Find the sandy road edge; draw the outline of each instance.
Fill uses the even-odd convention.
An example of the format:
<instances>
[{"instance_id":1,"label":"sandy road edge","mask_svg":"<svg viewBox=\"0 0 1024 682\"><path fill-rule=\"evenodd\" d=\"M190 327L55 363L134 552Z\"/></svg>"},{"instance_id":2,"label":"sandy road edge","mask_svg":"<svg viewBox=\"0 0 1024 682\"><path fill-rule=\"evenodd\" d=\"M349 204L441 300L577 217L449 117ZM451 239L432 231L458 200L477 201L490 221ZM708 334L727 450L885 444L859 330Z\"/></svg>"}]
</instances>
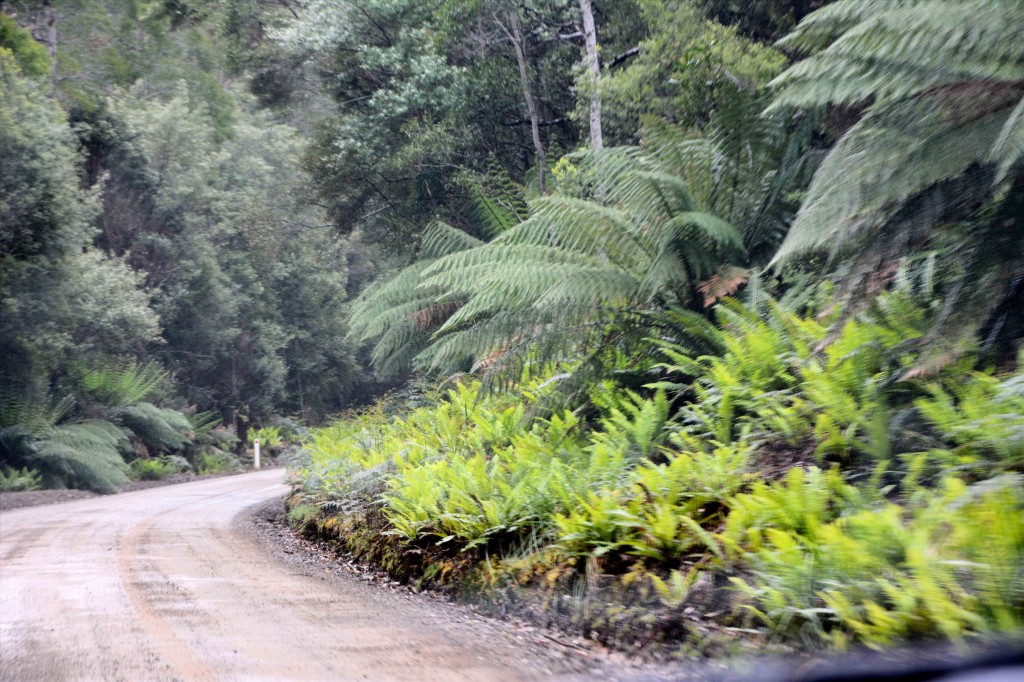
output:
<instances>
[{"instance_id":1,"label":"sandy road edge","mask_svg":"<svg viewBox=\"0 0 1024 682\"><path fill-rule=\"evenodd\" d=\"M232 522L232 529L290 568L327 581L357 581L369 588L389 592L458 621L484 621L494 628L530 632L530 640L543 655L599 679L657 682L676 680L688 682L831 682L858 678L883 680L928 679L964 672L963 682L983 679L971 675L1008 667L1014 676L1024 671L1024 632L975 642L970 648L942 642L878 652L868 650L829 655L803 655L726 659L693 659L656 663L643 661L565 632L532 624L512 616L501 618L477 610L473 605L430 591L417 592L388 578L371 567L346 562L324 544L303 538L287 525L283 497L256 504L240 512Z\"/></svg>"},{"instance_id":2,"label":"sandy road edge","mask_svg":"<svg viewBox=\"0 0 1024 682\"><path fill-rule=\"evenodd\" d=\"M526 641L538 658L544 659L547 667L565 673L585 674L589 679L660 682L672 679L684 679L698 682L712 678L688 675L681 677L677 668L670 676L663 666L652 665L606 649L598 644L512 618L497 618L479 611L470 604L428 591L418 591L387 578L372 568L345 561L325 545L304 538L290 528L286 522L283 497L255 504L236 515L232 522L232 530L291 571L322 580L329 585L337 583L357 584L367 591L378 591L382 598L405 604L409 608L425 610L448 630L478 631L482 627L494 632L506 633Z\"/></svg>"}]
</instances>

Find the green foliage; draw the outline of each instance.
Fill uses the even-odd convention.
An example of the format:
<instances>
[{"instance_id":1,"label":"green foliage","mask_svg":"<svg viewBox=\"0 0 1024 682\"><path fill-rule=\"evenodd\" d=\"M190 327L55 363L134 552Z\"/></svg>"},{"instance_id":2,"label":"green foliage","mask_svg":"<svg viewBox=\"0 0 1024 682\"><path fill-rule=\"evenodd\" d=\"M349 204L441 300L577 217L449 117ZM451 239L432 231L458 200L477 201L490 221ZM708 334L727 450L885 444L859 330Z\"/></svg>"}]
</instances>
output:
<instances>
[{"instance_id":1,"label":"green foliage","mask_svg":"<svg viewBox=\"0 0 1024 682\"><path fill-rule=\"evenodd\" d=\"M736 584L758 604L753 613L781 632L801 631L808 638L825 638L841 646L855 640L875 647L934 632L956 639L969 633L1020 628L1024 594L1019 581L1024 539L1024 505L1016 479L971 490L954 478L917 509L887 504L868 509L850 500L850 488L824 487L792 475L785 485L766 487L736 502L744 517L729 517L731 538L741 529L747 536L740 553L754 570L754 583L735 578Z\"/></svg>"},{"instance_id":2,"label":"green foliage","mask_svg":"<svg viewBox=\"0 0 1024 682\"><path fill-rule=\"evenodd\" d=\"M270 33L283 48L291 71L296 63L307 65L308 78L318 81L324 94L332 99L331 114L317 129L306 160L318 197L343 233L360 229L365 239L402 251L436 218L457 226L469 222L464 192L457 181L465 171L483 172L493 157L518 182L525 184L544 152L535 147L522 89L524 82L532 91L538 115L553 123L543 127L541 147L572 148L579 136L565 115L574 108L573 65L580 57L580 47L557 37L558 28L578 19L574 2L529 2L516 5L488 0L445 0L428 4L413 0L371 0L358 6L324 0L314 0L297 9L297 17ZM513 17L529 32L521 76L510 33ZM608 35L601 40L612 50L622 43ZM609 9L627 18L629 10Z\"/></svg>"},{"instance_id":3,"label":"green foliage","mask_svg":"<svg viewBox=\"0 0 1024 682\"><path fill-rule=\"evenodd\" d=\"M948 463L982 472L994 465L1019 471L1024 469L1024 396L1017 387L1022 383L1019 376L1004 381L985 373L977 372L956 382L951 381L945 386L936 383L926 387L930 396L915 400L915 407L939 432L944 440L955 445L951 450L931 453L942 456Z\"/></svg>"},{"instance_id":4,"label":"green foliage","mask_svg":"<svg viewBox=\"0 0 1024 682\"><path fill-rule=\"evenodd\" d=\"M376 352L386 361L399 348L391 338L407 338L416 312L442 308L444 320L431 343L416 359L422 367L451 371L469 366L517 368L530 353L557 359L588 339L596 342L615 317L669 302L687 303L694 298L700 280L713 274L725 257L740 250L742 238L730 224L705 212L686 185L687 165L702 157L702 141L665 135L657 147L608 149L584 159L583 177L596 184L587 198L553 194L533 200L529 218L485 244L459 248L426 263L416 264L383 290L394 288L405 296L413 286L417 299L407 307L391 307L391 318L379 314L363 323L364 337L383 336Z\"/></svg>"},{"instance_id":5,"label":"green foliage","mask_svg":"<svg viewBox=\"0 0 1024 682\"><path fill-rule=\"evenodd\" d=\"M82 419L67 422L75 401L69 397L54 404L48 397L35 402L17 398L4 398L0 403L0 464L16 468L27 468L38 473L45 487L81 487L107 493L116 492L116 487L127 482L126 467L121 453L127 450L129 441L125 433L111 422L100 419Z\"/></svg>"},{"instance_id":6,"label":"green foliage","mask_svg":"<svg viewBox=\"0 0 1024 682\"><path fill-rule=\"evenodd\" d=\"M603 117L607 136L621 144L634 143L641 134L641 120L646 117L673 121L691 128L709 129L723 123L725 110L735 105L737 98L756 98L758 89L781 71L785 63L783 55L775 49L744 39L735 30L705 19L694 3L667 2L663 0L638 2L645 31L639 43L639 54L625 61L620 68L605 70L599 86L605 113ZM581 96L575 116L583 121L582 105L587 100ZM602 44L605 60L610 59ZM591 89L582 86L584 94Z\"/></svg>"},{"instance_id":7,"label":"green foliage","mask_svg":"<svg viewBox=\"0 0 1024 682\"><path fill-rule=\"evenodd\" d=\"M174 474L189 470L191 466L185 458L164 456L157 458L140 458L133 461L130 466L132 476L137 480L158 480Z\"/></svg>"},{"instance_id":8,"label":"green foliage","mask_svg":"<svg viewBox=\"0 0 1024 682\"><path fill-rule=\"evenodd\" d=\"M0 14L0 50L6 50L14 59L20 68L26 75L36 78L43 78L49 74L51 63L45 47L33 39L30 32L17 26L14 20L4 14Z\"/></svg>"},{"instance_id":9,"label":"green foliage","mask_svg":"<svg viewBox=\"0 0 1024 682\"><path fill-rule=\"evenodd\" d=\"M718 446L707 452L665 453L666 463L656 464L647 461L633 470L621 486L588 490L567 515L556 515L558 549L569 554L598 557L619 554L630 558L655 562L676 561L692 553L708 552L721 555L719 545L708 529L714 529L727 511L726 500L749 480L749 446Z\"/></svg>"},{"instance_id":10,"label":"green foliage","mask_svg":"<svg viewBox=\"0 0 1024 682\"><path fill-rule=\"evenodd\" d=\"M276 426L268 425L255 429L250 429L248 433L248 442L251 447L256 440L259 440L262 446L266 448L279 448L284 442L281 428Z\"/></svg>"},{"instance_id":11,"label":"green foliage","mask_svg":"<svg viewBox=\"0 0 1024 682\"><path fill-rule=\"evenodd\" d=\"M26 467L19 469L4 466L0 468L0 492L14 492L38 490L42 487L43 483L41 474Z\"/></svg>"},{"instance_id":12,"label":"green foliage","mask_svg":"<svg viewBox=\"0 0 1024 682\"><path fill-rule=\"evenodd\" d=\"M873 276L882 264L929 249L943 255L947 302L931 338L934 344L944 335L954 341L972 336L1005 295L1019 267L1015 257L1024 242L1020 221L1008 217L1021 214L1017 197L1022 176L1021 78L1024 74L1024 53L1017 38L1024 29L1024 9L1014 0L957 0L945 3L841 0L808 15L782 44L809 54L774 81L778 95L773 108L839 105L864 109L862 117L845 131L818 168L790 231L775 258L778 263L818 251L845 257L840 279L853 289L876 291L882 284Z\"/></svg>"},{"instance_id":13,"label":"green foliage","mask_svg":"<svg viewBox=\"0 0 1024 682\"><path fill-rule=\"evenodd\" d=\"M194 435L191 430L191 424L185 415L174 410L158 407L150 403L141 402L112 411L112 418L120 425L134 434L149 453L168 452L184 448Z\"/></svg>"},{"instance_id":14,"label":"green foliage","mask_svg":"<svg viewBox=\"0 0 1024 682\"><path fill-rule=\"evenodd\" d=\"M90 489L105 493L116 492L117 486L127 483L126 466L120 452L128 443L123 432L111 423L99 419L50 427L38 435L31 433L20 424L4 427L0 432L0 458L6 464L17 467L26 467L38 472L47 487L62 487L66 485Z\"/></svg>"},{"instance_id":15,"label":"green foliage","mask_svg":"<svg viewBox=\"0 0 1024 682\"><path fill-rule=\"evenodd\" d=\"M288 510L287 517L288 523L294 528L300 528L316 517L317 509L311 505L305 504L299 504L292 507Z\"/></svg>"},{"instance_id":16,"label":"green foliage","mask_svg":"<svg viewBox=\"0 0 1024 682\"><path fill-rule=\"evenodd\" d=\"M794 449L814 442L817 454L845 459L859 453L881 460L889 456L889 428L902 393L910 388L900 382L908 376L917 356L906 351L927 325L927 315L899 293L878 299L874 311L860 318L842 321L832 329L811 318L802 318L771 302L762 316L732 301L718 307L718 321L725 332L708 337L721 349L715 354L692 357L682 345L661 341L662 351L670 361L661 367L689 379L689 384L665 384L692 389L695 400L683 408L680 417L687 434L713 438L725 443L737 438L782 442Z\"/></svg>"},{"instance_id":17,"label":"green foliage","mask_svg":"<svg viewBox=\"0 0 1024 682\"><path fill-rule=\"evenodd\" d=\"M202 451L193 457L193 468L198 475L214 475L241 470L241 465L237 458L226 451L214 448L210 448Z\"/></svg>"},{"instance_id":18,"label":"green foliage","mask_svg":"<svg viewBox=\"0 0 1024 682\"><path fill-rule=\"evenodd\" d=\"M51 375L77 363L124 354L157 337L157 319L140 287L140 277L118 258L108 257L90 246L94 233L92 222L97 212L96 194L83 190L79 179L77 149L63 111L42 85L25 78L8 54L0 55L0 79L4 95L0 105L0 146L4 151L4 172L0 178L0 295L0 323L5 331L0 347L3 360L0 377L8 391L31 393L37 386L46 384Z\"/></svg>"},{"instance_id":19,"label":"green foliage","mask_svg":"<svg viewBox=\"0 0 1024 682\"><path fill-rule=\"evenodd\" d=\"M92 367L82 371L78 382L81 390L86 397L101 404L105 407L118 408L138 403L149 397L168 380L168 373L152 361L144 364L133 362Z\"/></svg>"},{"instance_id":20,"label":"green foliage","mask_svg":"<svg viewBox=\"0 0 1024 682\"><path fill-rule=\"evenodd\" d=\"M553 380L539 377L502 392L482 393L478 383L464 383L400 417L392 417L380 406L311 433L306 454L290 465L304 493L337 515L317 527L353 538L365 556L415 555L422 575L442 580L479 570L488 584L505 579L551 581L568 572L617 576L623 586L645 573L659 600L672 609L695 603L697 572L731 579L741 608L777 636L812 646L860 643L879 647L919 636L963 637L974 633L1019 628L1023 593L1020 586L1022 504L1018 468L1020 378L973 373L965 360L924 374L914 342L928 325L929 313L898 292L881 298L864 315L826 322L799 316L768 298L754 311L728 299L717 307L717 326L683 310L666 317L679 342L659 339L669 374L646 393L623 390L610 380L590 385L586 402L573 411L530 414ZM385 519L383 540L367 540L358 528L376 515ZM979 482L970 487L935 465L953 464ZM998 541L986 542L979 528L998 516ZM804 462L828 457L840 463L825 470Z\"/></svg>"}]
</instances>

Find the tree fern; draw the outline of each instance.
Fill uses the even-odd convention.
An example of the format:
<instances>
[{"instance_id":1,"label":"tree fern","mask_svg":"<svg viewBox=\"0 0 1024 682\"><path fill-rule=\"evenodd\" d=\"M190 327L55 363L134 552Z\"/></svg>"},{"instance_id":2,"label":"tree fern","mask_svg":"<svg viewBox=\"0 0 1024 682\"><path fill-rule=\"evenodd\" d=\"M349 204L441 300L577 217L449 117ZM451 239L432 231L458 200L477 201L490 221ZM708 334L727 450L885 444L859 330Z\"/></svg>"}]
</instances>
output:
<instances>
[{"instance_id":1,"label":"tree fern","mask_svg":"<svg viewBox=\"0 0 1024 682\"><path fill-rule=\"evenodd\" d=\"M160 408L150 403L141 402L118 409L111 414L111 418L118 424L136 436L149 452L165 452L181 449L188 444L193 434L191 424L185 415L174 410Z\"/></svg>"},{"instance_id":2,"label":"tree fern","mask_svg":"<svg viewBox=\"0 0 1024 682\"><path fill-rule=\"evenodd\" d=\"M640 342L654 330L642 326L650 313L672 306L699 305L735 291L749 276L745 244L753 244L759 261L777 245L789 216L784 197L799 180L799 168L806 167L806 129L786 131L781 118L759 118L759 98L743 94L730 108L739 131L713 129L698 135L668 124L650 122L641 147L619 147L577 152L553 165L559 192L529 198L528 218L512 225L493 219L502 231L486 244L471 245L463 238L455 249L444 246L448 230L430 234L424 243L442 245L358 301L353 313L353 331L360 339L378 339L372 356L376 367L406 367L413 356L422 367L452 371L472 366L519 371L529 354L544 361L582 348L584 343ZM504 215L518 217L527 212L513 202L504 207Z\"/></svg>"},{"instance_id":3,"label":"tree fern","mask_svg":"<svg viewBox=\"0 0 1024 682\"><path fill-rule=\"evenodd\" d=\"M782 44L809 54L773 82L779 93L770 111L836 105L864 108L862 118L845 133L820 164L793 225L774 260L778 264L815 251L843 257L843 268L838 274L847 292L868 293L888 284L892 262L926 249L941 255L945 287L943 311L924 343L934 344L973 335L988 313L1000 304L1000 292L1011 307L1009 283L1020 274L1020 254L1024 244L1024 222L1020 221L1024 139L1024 7L1015 0L840 0L808 16Z\"/></svg>"},{"instance_id":4,"label":"tree fern","mask_svg":"<svg viewBox=\"0 0 1024 682\"><path fill-rule=\"evenodd\" d=\"M426 268L421 286L446 289L458 286L466 293L466 302L436 333L435 345L420 357L431 367L453 369L449 362L535 347L553 351L575 347L587 338L604 335L606 324L622 310L690 301L701 279L710 275L728 254L742 252L742 236L730 224L702 210L679 173L667 172L655 157L629 149L608 149L581 158L582 196L551 195L531 201L531 217L483 246L442 257Z\"/></svg>"},{"instance_id":5,"label":"tree fern","mask_svg":"<svg viewBox=\"0 0 1024 682\"><path fill-rule=\"evenodd\" d=\"M80 374L79 381L81 388L87 396L107 407L122 407L143 401L154 393L167 378L167 372L154 362L143 363L131 362L126 364L108 364L83 370Z\"/></svg>"},{"instance_id":6,"label":"tree fern","mask_svg":"<svg viewBox=\"0 0 1024 682\"><path fill-rule=\"evenodd\" d=\"M45 485L52 487L72 486L86 488L105 493L115 492L117 486L128 482L125 464L120 452L127 444L127 437L118 427L104 420L92 420L50 427L39 433L33 433L24 425L15 425L0 429L0 458L6 464L38 471Z\"/></svg>"}]
</instances>

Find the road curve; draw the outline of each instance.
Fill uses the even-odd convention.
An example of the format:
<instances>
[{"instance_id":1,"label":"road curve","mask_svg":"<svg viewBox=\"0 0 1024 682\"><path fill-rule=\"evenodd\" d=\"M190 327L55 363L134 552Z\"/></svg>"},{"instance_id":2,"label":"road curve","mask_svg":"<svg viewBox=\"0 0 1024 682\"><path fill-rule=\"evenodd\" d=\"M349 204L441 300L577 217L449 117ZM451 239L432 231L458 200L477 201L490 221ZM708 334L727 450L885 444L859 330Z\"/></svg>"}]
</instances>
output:
<instances>
[{"instance_id":1,"label":"road curve","mask_svg":"<svg viewBox=\"0 0 1024 682\"><path fill-rule=\"evenodd\" d=\"M232 520L247 508L286 493L280 469L60 504L0 513L0 680L508 680L547 678L554 671L507 631L487 625L458 627L436 615L441 605L422 605L364 584L321 580L278 561L250 539L232 530Z\"/></svg>"}]
</instances>

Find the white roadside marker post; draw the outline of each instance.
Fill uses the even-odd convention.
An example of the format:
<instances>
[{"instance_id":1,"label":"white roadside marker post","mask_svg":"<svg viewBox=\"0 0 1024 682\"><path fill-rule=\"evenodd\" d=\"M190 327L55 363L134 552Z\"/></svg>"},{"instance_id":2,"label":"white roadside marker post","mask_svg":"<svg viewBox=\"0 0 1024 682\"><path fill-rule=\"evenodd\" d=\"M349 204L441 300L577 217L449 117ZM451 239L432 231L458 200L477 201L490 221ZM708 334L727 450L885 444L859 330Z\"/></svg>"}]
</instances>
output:
<instances>
[{"instance_id":1,"label":"white roadside marker post","mask_svg":"<svg viewBox=\"0 0 1024 682\"><path fill-rule=\"evenodd\" d=\"M259 439L254 439L254 469L259 471L260 467L260 446Z\"/></svg>"}]
</instances>

